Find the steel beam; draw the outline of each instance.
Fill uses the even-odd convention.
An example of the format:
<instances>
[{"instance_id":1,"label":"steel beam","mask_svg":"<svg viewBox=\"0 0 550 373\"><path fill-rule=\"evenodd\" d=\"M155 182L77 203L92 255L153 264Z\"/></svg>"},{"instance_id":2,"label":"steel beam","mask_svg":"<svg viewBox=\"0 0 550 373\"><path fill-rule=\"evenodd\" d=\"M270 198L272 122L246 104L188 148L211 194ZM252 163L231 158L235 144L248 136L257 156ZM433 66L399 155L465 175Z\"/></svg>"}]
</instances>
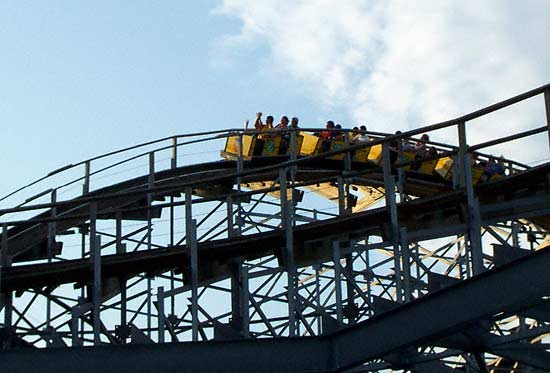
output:
<instances>
[{"instance_id":1,"label":"steel beam","mask_svg":"<svg viewBox=\"0 0 550 373\"><path fill-rule=\"evenodd\" d=\"M289 336L292 337L296 335L297 328L296 319L296 268L294 262L294 238L292 212L293 207L289 204L287 181L287 169L281 168L279 173L280 197L282 223L282 227L285 237L284 251L285 265L287 269L287 298L288 304Z\"/></svg>"},{"instance_id":2,"label":"steel beam","mask_svg":"<svg viewBox=\"0 0 550 373\"><path fill-rule=\"evenodd\" d=\"M96 235L96 227L97 205L95 202L90 205L90 258L92 263L93 271L92 302L93 306L92 310L93 322L93 327L94 345L100 345L101 341L101 328L100 313L102 290L102 278L101 245L100 236Z\"/></svg>"},{"instance_id":3,"label":"steel beam","mask_svg":"<svg viewBox=\"0 0 550 373\"><path fill-rule=\"evenodd\" d=\"M395 179L391 171L390 154L389 145L384 142L382 159L383 165L384 189L386 204L386 208L389 212L390 218L390 227L391 231L389 240L392 241L394 261L394 273L396 285L396 298L398 302L403 302L403 290L401 274L401 265L399 243L399 230L397 210L397 205L395 195Z\"/></svg>"},{"instance_id":4,"label":"steel beam","mask_svg":"<svg viewBox=\"0 0 550 373\"><path fill-rule=\"evenodd\" d=\"M109 360L113 369L125 369L131 367L136 372L158 369L167 370L173 367L204 370L236 370L245 372L293 370L304 371L335 371L345 369L408 347L434 343L443 335L449 335L478 320L495 315L503 311L510 312L523 305L535 302L550 293L550 278L541 275L550 265L550 252L542 250L497 269L489 271L437 292L329 336L276 339L263 339L251 341L185 343L127 347L79 348L67 350L38 351L29 353L17 352L6 352L1 355L0 368L7 373L17 367L18 372L31 372L43 363L43 368L54 367L58 373L73 371L78 360L79 367L92 371Z\"/></svg>"}]
</instances>

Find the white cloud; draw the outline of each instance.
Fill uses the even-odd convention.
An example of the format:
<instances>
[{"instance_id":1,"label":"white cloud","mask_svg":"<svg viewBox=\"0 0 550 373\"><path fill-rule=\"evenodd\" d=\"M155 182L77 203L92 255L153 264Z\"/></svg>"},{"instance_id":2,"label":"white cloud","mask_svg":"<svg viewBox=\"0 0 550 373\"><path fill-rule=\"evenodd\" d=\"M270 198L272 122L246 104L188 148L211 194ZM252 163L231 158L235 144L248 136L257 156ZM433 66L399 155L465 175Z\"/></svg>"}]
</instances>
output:
<instances>
[{"instance_id":1,"label":"white cloud","mask_svg":"<svg viewBox=\"0 0 550 373\"><path fill-rule=\"evenodd\" d=\"M310 89L321 105L345 109L357 122L368 122L371 129L391 131L401 128L412 128L452 118L550 81L550 50L547 46L550 29L550 8L545 0L520 2L499 0L472 1L410 1L398 0L378 1L346 0L224 0L216 13L241 20L242 26L238 34L225 36L221 42L237 50L267 45L271 57L262 60L262 67L283 72ZM478 141L496 137L494 133L508 133L542 124L544 118L541 100L481 122L469 133ZM442 134L442 140L447 140L448 135Z\"/></svg>"}]
</instances>

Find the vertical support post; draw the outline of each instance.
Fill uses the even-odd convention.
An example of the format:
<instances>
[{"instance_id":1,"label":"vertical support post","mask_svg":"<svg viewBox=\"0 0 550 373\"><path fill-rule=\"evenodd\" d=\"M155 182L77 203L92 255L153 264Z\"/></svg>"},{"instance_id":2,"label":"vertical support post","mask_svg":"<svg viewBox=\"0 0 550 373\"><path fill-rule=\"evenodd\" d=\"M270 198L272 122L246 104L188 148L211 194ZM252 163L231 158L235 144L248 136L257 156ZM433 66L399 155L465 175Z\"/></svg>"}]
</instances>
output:
<instances>
[{"instance_id":1,"label":"vertical support post","mask_svg":"<svg viewBox=\"0 0 550 373\"><path fill-rule=\"evenodd\" d=\"M160 286L157 290L157 301L158 323L158 343L165 343L165 321L164 298L164 287Z\"/></svg>"},{"instance_id":2,"label":"vertical support post","mask_svg":"<svg viewBox=\"0 0 550 373\"><path fill-rule=\"evenodd\" d=\"M234 218L233 213L234 215L233 206L233 198L229 195L226 200L227 212L227 224L228 238L230 238L234 236Z\"/></svg>"},{"instance_id":3,"label":"vertical support post","mask_svg":"<svg viewBox=\"0 0 550 373\"><path fill-rule=\"evenodd\" d=\"M335 303L336 305L336 309L337 319L339 326L343 326L343 319L342 298L341 275L341 265L340 261L341 257L340 244L336 239L333 243L333 255L334 271L335 295L336 299Z\"/></svg>"},{"instance_id":4,"label":"vertical support post","mask_svg":"<svg viewBox=\"0 0 550 373\"><path fill-rule=\"evenodd\" d=\"M236 214L237 232L232 232L231 234L235 233L237 235L241 235L243 226L242 208L241 203L241 199L240 194L242 190L241 183L242 185L242 177L238 176L236 179L236 188L239 195L237 202ZM238 141L238 146L237 169L237 173L240 174L244 170L243 147L243 134L239 132Z\"/></svg>"},{"instance_id":5,"label":"vertical support post","mask_svg":"<svg viewBox=\"0 0 550 373\"><path fill-rule=\"evenodd\" d=\"M47 252L47 259L48 263L52 262L53 255L55 243L56 228L56 224L55 220L48 223L48 229ZM50 212L50 218L55 219L57 214L56 209L57 190L55 188L51 193L51 202L53 205ZM46 302L46 329L50 329L51 315L51 300L49 296Z\"/></svg>"},{"instance_id":6,"label":"vertical support post","mask_svg":"<svg viewBox=\"0 0 550 373\"><path fill-rule=\"evenodd\" d=\"M405 201L404 187L405 177L405 173L402 166L397 169L397 188L399 195L399 202L401 203ZM397 158L397 162L401 161L403 158L402 159L403 151L403 138L399 138L397 144L398 144L397 153L398 154Z\"/></svg>"},{"instance_id":7,"label":"vertical support post","mask_svg":"<svg viewBox=\"0 0 550 373\"><path fill-rule=\"evenodd\" d=\"M352 206L349 199L350 197L350 184L348 179L344 179L343 181L345 197L345 203L344 205L345 213L352 213ZM344 162L344 167L345 173L349 173L351 170L351 159L352 159L350 150L345 153ZM345 146L349 148L350 142L349 137L349 133L345 132L344 136Z\"/></svg>"},{"instance_id":8,"label":"vertical support post","mask_svg":"<svg viewBox=\"0 0 550 373\"><path fill-rule=\"evenodd\" d=\"M100 337L100 330L101 324L100 315L101 295L102 291L101 272L101 244L100 237L96 235L97 205L96 201L90 204L90 256L92 261L94 274L92 302L93 304L92 312L93 316L93 325L94 345L100 345L101 342Z\"/></svg>"},{"instance_id":9,"label":"vertical support post","mask_svg":"<svg viewBox=\"0 0 550 373\"><path fill-rule=\"evenodd\" d=\"M0 245L0 250L1 248L0 255L0 268L8 266L9 262L8 247L8 226L5 222L2 225L2 239ZM0 276L0 281L1 281L1 277ZM0 283L1 286L1 282Z\"/></svg>"},{"instance_id":10,"label":"vertical support post","mask_svg":"<svg viewBox=\"0 0 550 373\"><path fill-rule=\"evenodd\" d=\"M78 334L79 317L78 314L77 307L76 307L72 309L71 314L71 322L70 326L71 332L71 345L72 347L76 347L80 345L80 340Z\"/></svg>"},{"instance_id":11,"label":"vertical support post","mask_svg":"<svg viewBox=\"0 0 550 373\"><path fill-rule=\"evenodd\" d=\"M243 337L248 339L249 335L250 322L249 307L249 278L248 267L241 264L241 282L240 286L241 290L241 305L240 305L242 317L242 327Z\"/></svg>"},{"instance_id":12,"label":"vertical support post","mask_svg":"<svg viewBox=\"0 0 550 373\"><path fill-rule=\"evenodd\" d=\"M285 247L284 256L287 268L287 292L288 300L289 322L289 336L291 337L295 336L297 327L296 322L296 283L295 274L296 270L294 262L293 247L292 217L288 199L287 180L286 169L281 168L279 173L280 195L282 226L285 236Z\"/></svg>"},{"instance_id":13,"label":"vertical support post","mask_svg":"<svg viewBox=\"0 0 550 373\"><path fill-rule=\"evenodd\" d=\"M396 287L396 296L397 302L402 302L402 291L401 270L400 261L399 238L399 234L397 210L395 194L395 181L391 171L391 167L389 147L389 143L385 142L382 144L383 148L382 162L383 160L383 171L385 195L386 207L389 211L390 215L391 233L390 240L392 244L394 253L394 263Z\"/></svg>"},{"instance_id":14,"label":"vertical support post","mask_svg":"<svg viewBox=\"0 0 550 373\"><path fill-rule=\"evenodd\" d=\"M115 241L116 253L121 253L125 251L123 247L122 240L122 214L119 210L119 212L116 212L115 217L116 221L115 234L116 234Z\"/></svg>"},{"instance_id":15,"label":"vertical support post","mask_svg":"<svg viewBox=\"0 0 550 373\"><path fill-rule=\"evenodd\" d=\"M319 277L320 273L320 265L316 265L314 266L315 272L315 301L318 308L321 308L320 281ZM317 335L321 335L322 331L322 315L319 311L317 319Z\"/></svg>"},{"instance_id":16,"label":"vertical support post","mask_svg":"<svg viewBox=\"0 0 550 373\"><path fill-rule=\"evenodd\" d=\"M83 189L83 195L87 195L89 193L90 189L90 162L89 160L85 162L84 180Z\"/></svg>"},{"instance_id":17,"label":"vertical support post","mask_svg":"<svg viewBox=\"0 0 550 373\"><path fill-rule=\"evenodd\" d=\"M344 269L347 275L345 280L346 284L347 306L351 311L351 308L355 307L354 300L355 296L355 292L354 288L351 284L353 275L353 255L350 253L345 255L346 265ZM350 193L349 192L349 183L345 182L342 176L338 176L338 182L339 212L339 215L346 215L352 212L349 200Z\"/></svg>"},{"instance_id":18,"label":"vertical support post","mask_svg":"<svg viewBox=\"0 0 550 373\"><path fill-rule=\"evenodd\" d=\"M481 222L478 199L475 197L473 187L470 156L466 138L466 130L465 123L463 122L458 124L459 150L458 152L460 173L459 178L461 187L465 188L467 199L467 234L472 257L472 268L474 276L481 273L485 270L483 264L483 257L481 237Z\"/></svg>"},{"instance_id":19,"label":"vertical support post","mask_svg":"<svg viewBox=\"0 0 550 373\"><path fill-rule=\"evenodd\" d=\"M469 235L466 234L462 235L463 239L464 254L465 268L465 277L468 278L472 276L472 275L471 252L470 247L468 240L468 236Z\"/></svg>"},{"instance_id":20,"label":"vertical support post","mask_svg":"<svg viewBox=\"0 0 550 373\"><path fill-rule=\"evenodd\" d=\"M192 341L198 341L199 331L198 308L198 259L196 235L196 219L191 219L189 227L188 235L191 261L191 306L192 328Z\"/></svg>"},{"instance_id":21,"label":"vertical support post","mask_svg":"<svg viewBox=\"0 0 550 373\"><path fill-rule=\"evenodd\" d=\"M458 139L459 147L457 156L458 158L458 172L459 170L458 178L459 178L458 182L459 186L463 188L466 187L467 182L466 177L466 173L465 169L466 167L466 163L470 164L470 162L465 162L468 153L466 135L466 130L465 123L463 122L457 125L458 131Z\"/></svg>"},{"instance_id":22,"label":"vertical support post","mask_svg":"<svg viewBox=\"0 0 550 373\"><path fill-rule=\"evenodd\" d=\"M86 255L86 244L87 240L86 235L90 233L90 227L83 224L80 229L81 237L81 258L84 259ZM79 342L84 339L84 320L80 319L80 314L77 315L78 320L76 320L78 325L77 330L80 334L79 335ZM86 295L86 291L84 286L82 286L80 292L80 296L79 303L84 302ZM89 251L90 259L92 254L91 251L91 246Z\"/></svg>"},{"instance_id":23,"label":"vertical support post","mask_svg":"<svg viewBox=\"0 0 550 373\"><path fill-rule=\"evenodd\" d=\"M347 199L347 194L345 189L344 180L342 176L338 176L337 180L338 192L338 199L339 215L345 215L347 211L346 201Z\"/></svg>"},{"instance_id":24,"label":"vertical support post","mask_svg":"<svg viewBox=\"0 0 550 373\"><path fill-rule=\"evenodd\" d=\"M545 107L547 123L548 134L549 146L550 149L550 89L549 89L544 92Z\"/></svg>"},{"instance_id":25,"label":"vertical support post","mask_svg":"<svg viewBox=\"0 0 550 373\"><path fill-rule=\"evenodd\" d=\"M414 242L414 252L416 260L420 261L420 253L419 246L418 242ZM420 267L419 263L416 263L416 280L418 283L421 279ZM421 289L417 286L415 286L417 298L421 296Z\"/></svg>"},{"instance_id":26,"label":"vertical support post","mask_svg":"<svg viewBox=\"0 0 550 373\"><path fill-rule=\"evenodd\" d=\"M177 145L178 147L177 140L178 140L176 136L175 135L172 139L171 165L171 169L176 169L177 167Z\"/></svg>"},{"instance_id":27,"label":"vertical support post","mask_svg":"<svg viewBox=\"0 0 550 373\"><path fill-rule=\"evenodd\" d=\"M373 301L371 297L372 293L372 283L373 277L372 279L371 273L373 273L370 266L370 250L368 249L364 251L365 259L366 274L367 290L367 297L369 301L369 303ZM368 243L367 239L366 241L365 239L365 243Z\"/></svg>"},{"instance_id":28,"label":"vertical support post","mask_svg":"<svg viewBox=\"0 0 550 373\"><path fill-rule=\"evenodd\" d=\"M247 266L237 262L232 268L231 285L231 314L233 327L239 330L242 337L247 339L249 336L249 303L248 270Z\"/></svg>"},{"instance_id":29,"label":"vertical support post","mask_svg":"<svg viewBox=\"0 0 550 373\"><path fill-rule=\"evenodd\" d=\"M355 303L355 291L354 287L351 283L355 281L355 277L353 269L354 262L353 259L353 253L345 254L346 265L343 269L346 273L346 303L347 311L346 315L349 324L354 324L356 321L357 307Z\"/></svg>"},{"instance_id":30,"label":"vertical support post","mask_svg":"<svg viewBox=\"0 0 550 373\"><path fill-rule=\"evenodd\" d=\"M47 252L48 262L51 262L53 255L54 247L55 243L56 227L56 221L52 221L48 223L48 237ZM50 217L55 220L56 217L56 205L55 207L57 196L57 191L55 188L51 193L51 203L53 205L50 211Z\"/></svg>"},{"instance_id":31,"label":"vertical support post","mask_svg":"<svg viewBox=\"0 0 550 373\"><path fill-rule=\"evenodd\" d=\"M512 232L511 230L512 236L512 243L513 247L518 248L520 248L519 233L519 229L520 229L519 225L515 222L512 222Z\"/></svg>"},{"instance_id":32,"label":"vertical support post","mask_svg":"<svg viewBox=\"0 0 550 373\"><path fill-rule=\"evenodd\" d=\"M120 320L120 325L124 327L127 323L127 297L126 278L122 276L118 278L119 280L121 292L120 297L121 297ZM116 254L122 254L126 252L126 246L122 242L122 213L117 211L116 216ZM121 341L122 344L126 343L126 339L124 337Z\"/></svg>"},{"instance_id":33,"label":"vertical support post","mask_svg":"<svg viewBox=\"0 0 550 373\"><path fill-rule=\"evenodd\" d=\"M186 232L186 246L190 253L191 295L191 306L192 328L192 341L198 341L199 332L198 307L198 261L197 244L196 221L192 216L192 189L188 186L185 190L185 210Z\"/></svg>"},{"instance_id":34,"label":"vertical support post","mask_svg":"<svg viewBox=\"0 0 550 373\"><path fill-rule=\"evenodd\" d=\"M243 169L243 162L244 164L243 157L243 133L239 133L238 141L239 141L238 145L238 149L237 168L237 172L241 172Z\"/></svg>"},{"instance_id":35,"label":"vertical support post","mask_svg":"<svg viewBox=\"0 0 550 373\"><path fill-rule=\"evenodd\" d=\"M295 191L294 187L296 178L297 167L298 166L294 165L290 167L290 186L291 190L290 199L291 214L290 214L292 221L292 228L295 224L294 216L295 217L296 204L295 197ZM297 159L297 150L296 133L296 129L292 128L290 135L290 149L291 153L290 158L293 161Z\"/></svg>"},{"instance_id":36,"label":"vertical support post","mask_svg":"<svg viewBox=\"0 0 550 373\"><path fill-rule=\"evenodd\" d=\"M344 168L346 171L350 171L351 169L351 167L352 155L350 151L348 151L345 153L344 160ZM349 132L345 132L344 134L344 138L345 146L346 148L350 146L350 143Z\"/></svg>"},{"instance_id":37,"label":"vertical support post","mask_svg":"<svg viewBox=\"0 0 550 373\"><path fill-rule=\"evenodd\" d=\"M152 211L153 193L149 192L147 195L147 250L152 250ZM151 278L147 277L147 334L149 338L151 338L152 322L152 289ZM155 180L155 153L150 151L149 156L149 167L148 184L148 188L153 188Z\"/></svg>"},{"instance_id":38,"label":"vertical support post","mask_svg":"<svg viewBox=\"0 0 550 373\"><path fill-rule=\"evenodd\" d=\"M411 302L411 264L410 259L409 244L407 234L407 229L404 227L400 229L400 236L401 246L403 274L403 283L404 299L405 303Z\"/></svg>"},{"instance_id":39,"label":"vertical support post","mask_svg":"<svg viewBox=\"0 0 550 373\"><path fill-rule=\"evenodd\" d=\"M290 134L290 160L294 161L295 160L297 159L297 148L296 133L296 129L292 127ZM296 174L296 166L292 166L290 171L291 173L290 178L292 182L293 183L294 183Z\"/></svg>"},{"instance_id":40,"label":"vertical support post","mask_svg":"<svg viewBox=\"0 0 550 373\"><path fill-rule=\"evenodd\" d=\"M232 305L234 313L233 319L237 318L243 338L247 338L249 334L248 291L248 271L242 260L239 260L236 265L235 272L237 282L234 284L237 288L232 287L233 292L232 296L236 296L235 301ZM230 195L227 199L227 221L228 237L241 236L244 225L241 193L242 189L242 177L238 176L236 180L236 188L239 195L237 201L236 211L233 205L233 200ZM243 146L243 133L240 133L238 139L238 148L237 171L240 174L244 169ZM235 221L235 210L237 216ZM242 277L246 274L246 278Z\"/></svg>"},{"instance_id":41,"label":"vertical support post","mask_svg":"<svg viewBox=\"0 0 550 373\"><path fill-rule=\"evenodd\" d=\"M457 155L453 156L452 171L451 178L453 189L457 189L460 188L460 177L461 173L459 165L459 161L460 157L458 153Z\"/></svg>"},{"instance_id":42,"label":"vertical support post","mask_svg":"<svg viewBox=\"0 0 550 373\"><path fill-rule=\"evenodd\" d=\"M241 309L242 301L240 296L241 294L241 274L242 274L240 270L241 266L239 264L235 264L231 269L232 270L231 277L231 323L238 328L240 328L242 323L242 316Z\"/></svg>"},{"instance_id":43,"label":"vertical support post","mask_svg":"<svg viewBox=\"0 0 550 373\"><path fill-rule=\"evenodd\" d=\"M46 255L48 259L48 263L51 263L52 261L53 254L55 242L55 237L56 225L55 221L48 222L48 241L46 251ZM55 205L57 198L57 190L55 189L51 191L50 201L53 205L50 211L50 217L54 220L57 214ZM46 330L50 330L50 324L52 312L51 310L52 308L50 296L46 301Z\"/></svg>"},{"instance_id":44,"label":"vertical support post","mask_svg":"<svg viewBox=\"0 0 550 373\"><path fill-rule=\"evenodd\" d=\"M127 297L126 280L124 280L124 282L121 286L121 297L120 324L121 326L126 327L127 325ZM123 338L121 342L124 344L126 343L126 338Z\"/></svg>"},{"instance_id":45,"label":"vertical support post","mask_svg":"<svg viewBox=\"0 0 550 373\"><path fill-rule=\"evenodd\" d=\"M170 202L170 206L169 210L170 214L169 223L169 243L170 247L174 247L175 237L174 239L175 231L175 216L174 199L174 195L169 197ZM170 299L171 315L175 314L175 295L173 295L173 291L175 287L175 283L174 278L175 274L174 271L171 271L170 280L170 293L171 291ZM177 168L177 137L174 136L172 139L171 168L173 170Z\"/></svg>"},{"instance_id":46,"label":"vertical support post","mask_svg":"<svg viewBox=\"0 0 550 373\"><path fill-rule=\"evenodd\" d=\"M189 249L190 246L191 238L190 234L192 229L191 223L192 225L192 190L190 187L186 187L185 190L185 213L186 235L186 244Z\"/></svg>"},{"instance_id":47,"label":"vertical support post","mask_svg":"<svg viewBox=\"0 0 550 373\"><path fill-rule=\"evenodd\" d=\"M11 262L8 251L8 228L7 224L2 224L2 236L0 256L0 290L1 288L1 280L2 268L8 267L12 264L9 262ZM12 324L12 292L5 290L4 293L5 300L4 313L4 328L11 328Z\"/></svg>"}]
</instances>

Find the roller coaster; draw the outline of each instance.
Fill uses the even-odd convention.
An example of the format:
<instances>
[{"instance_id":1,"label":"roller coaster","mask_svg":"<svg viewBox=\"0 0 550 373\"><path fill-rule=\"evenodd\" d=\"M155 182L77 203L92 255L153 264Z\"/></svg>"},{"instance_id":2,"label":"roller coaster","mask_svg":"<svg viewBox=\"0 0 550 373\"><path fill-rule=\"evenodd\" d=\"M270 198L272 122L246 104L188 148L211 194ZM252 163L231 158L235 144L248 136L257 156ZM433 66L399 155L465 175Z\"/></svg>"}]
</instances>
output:
<instances>
[{"instance_id":1,"label":"roller coaster","mask_svg":"<svg viewBox=\"0 0 550 373\"><path fill-rule=\"evenodd\" d=\"M258 131L231 129L173 136L122 149L62 167L0 198L0 370L4 372L180 371L413 372L550 372L550 276L550 161L529 165L508 158L493 159L492 148L532 139L541 147L539 153L548 160L550 136L550 85L546 85L458 118L396 134L368 132L368 142L352 142L351 130L339 130L331 141L315 135L325 128L289 128ZM472 122L536 97L544 97L545 125L473 145L468 142L466 131ZM450 143L426 142L434 151L420 155L405 146L418 143L420 134L436 134L443 130L456 134ZM486 165L494 161L500 171L488 174Z\"/></svg>"}]
</instances>

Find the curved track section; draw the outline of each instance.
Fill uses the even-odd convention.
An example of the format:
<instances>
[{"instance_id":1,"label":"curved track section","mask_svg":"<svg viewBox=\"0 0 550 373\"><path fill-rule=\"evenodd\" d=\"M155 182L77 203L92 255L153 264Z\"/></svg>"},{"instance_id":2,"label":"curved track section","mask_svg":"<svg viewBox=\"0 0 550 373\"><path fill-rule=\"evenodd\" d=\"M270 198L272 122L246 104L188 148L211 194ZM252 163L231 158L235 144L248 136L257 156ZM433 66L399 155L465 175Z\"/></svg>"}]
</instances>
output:
<instances>
[{"instance_id":1,"label":"curved track section","mask_svg":"<svg viewBox=\"0 0 550 373\"><path fill-rule=\"evenodd\" d=\"M75 368L66 362L78 356L92 369L108 356L115 356L121 369L129 366L128 355L140 350L155 356L139 365L167 370L184 357L189 370L237 367L242 371L384 371L389 369L425 372L545 369L550 365L550 354L543 347L550 328L547 298L550 285L540 276L549 255L543 249L550 245L550 163L531 167L506 159L506 175L498 180L478 182L470 154L531 136L548 136L548 125L481 144L468 144L464 123L544 93L547 113L550 106L549 86L544 86L455 120L413 130L400 136L373 133L370 143L308 156L243 157L242 153L231 160L194 162L193 157L207 149L223 150L226 139L250 135L236 129L168 138L117 151L60 169L1 199L0 298L3 350L0 365L5 372L16 366L30 369L45 358L61 372ZM453 127L458 135L456 144L431 144L441 150L435 158L453 157L453 178L411 170L412 162L390 160L390 146L401 138ZM381 145L382 157L378 162L356 162L353 155L365 148ZM33 352L35 347L72 347L60 350ZM220 357L215 361L203 358L211 353ZM548 153L548 143L543 141L541 151Z\"/></svg>"}]
</instances>

